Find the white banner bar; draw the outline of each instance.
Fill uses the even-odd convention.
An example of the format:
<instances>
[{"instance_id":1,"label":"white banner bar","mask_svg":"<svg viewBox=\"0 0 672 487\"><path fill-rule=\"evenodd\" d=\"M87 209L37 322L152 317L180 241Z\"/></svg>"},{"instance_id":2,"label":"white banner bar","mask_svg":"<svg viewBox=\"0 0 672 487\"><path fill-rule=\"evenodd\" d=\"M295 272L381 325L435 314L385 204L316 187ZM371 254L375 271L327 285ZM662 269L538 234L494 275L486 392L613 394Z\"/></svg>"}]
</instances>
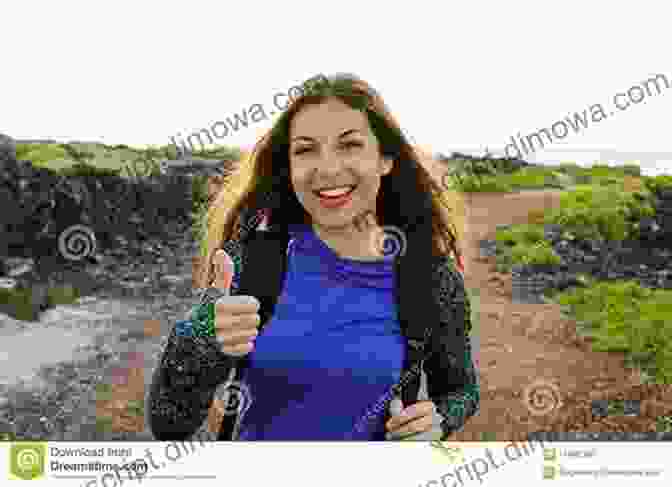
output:
<instances>
[{"instance_id":1,"label":"white banner bar","mask_svg":"<svg viewBox=\"0 0 672 487\"><path fill-rule=\"evenodd\" d=\"M217 442L195 440L188 442L95 442L0 443L0 452L6 463L4 479L33 479L44 484L73 487L108 487L163 486L186 480L192 485L214 486L231 485L279 485L332 487L375 485L390 487L424 487L499 486L511 482L517 485L535 485L542 480L555 480L557 485L632 485L633 481L653 485L671 485L672 477L666 465L672 453L672 443L538 442L486 443L432 442L329 443Z\"/></svg>"}]
</instances>

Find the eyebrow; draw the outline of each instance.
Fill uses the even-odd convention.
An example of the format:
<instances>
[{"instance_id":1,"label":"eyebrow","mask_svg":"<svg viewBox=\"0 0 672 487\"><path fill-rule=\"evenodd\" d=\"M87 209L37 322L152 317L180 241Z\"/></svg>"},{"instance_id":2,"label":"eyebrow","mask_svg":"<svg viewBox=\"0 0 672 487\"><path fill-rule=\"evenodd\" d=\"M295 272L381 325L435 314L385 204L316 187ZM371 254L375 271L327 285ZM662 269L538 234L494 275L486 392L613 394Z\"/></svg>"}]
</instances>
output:
<instances>
[{"instance_id":1,"label":"eyebrow","mask_svg":"<svg viewBox=\"0 0 672 487\"><path fill-rule=\"evenodd\" d=\"M345 131L339 136L339 138L343 138L356 132L360 132L361 135L361 131L357 129L350 129ZM312 141L316 140L312 138L307 136L298 136L293 138L292 137L292 142L296 142L300 140Z\"/></svg>"}]
</instances>

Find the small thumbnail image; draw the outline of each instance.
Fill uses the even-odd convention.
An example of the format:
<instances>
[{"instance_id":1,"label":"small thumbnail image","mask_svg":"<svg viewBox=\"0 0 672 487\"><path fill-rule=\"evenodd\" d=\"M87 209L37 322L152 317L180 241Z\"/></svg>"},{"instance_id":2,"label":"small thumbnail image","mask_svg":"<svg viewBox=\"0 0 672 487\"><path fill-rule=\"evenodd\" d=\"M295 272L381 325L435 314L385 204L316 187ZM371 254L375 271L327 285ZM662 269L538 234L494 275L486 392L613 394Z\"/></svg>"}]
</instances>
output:
<instances>
[{"instance_id":1,"label":"small thumbnail image","mask_svg":"<svg viewBox=\"0 0 672 487\"><path fill-rule=\"evenodd\" d=\"M555 461L557 458L557 450L554 448L546 448L543 450L544 460L547 461Z\"/></svg>"},{"instance_id":2,"label":"small thumbnail image","mask_svg":"<svg viewBox=\"0 0 672 487\"><path fill-rule=\"evenodd\" d=\"M557 470L555 466L553 465L544 465L543 470L543 479L555 479L557 474Z\"/></svg>"}]
</instances>

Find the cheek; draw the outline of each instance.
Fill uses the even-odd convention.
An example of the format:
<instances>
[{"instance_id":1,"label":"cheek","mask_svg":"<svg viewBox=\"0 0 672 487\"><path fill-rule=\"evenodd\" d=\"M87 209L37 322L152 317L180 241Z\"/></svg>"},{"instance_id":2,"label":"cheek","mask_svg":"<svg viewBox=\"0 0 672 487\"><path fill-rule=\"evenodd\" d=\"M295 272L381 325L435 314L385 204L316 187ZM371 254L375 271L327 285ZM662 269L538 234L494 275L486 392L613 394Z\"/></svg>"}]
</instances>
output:
<instances>
[{"instance_id":1,"label":"cheek","mask_svg":"<svg viewBox=\"0 0 672 487\"><path fill-rule=\"evenodd\" d=\"M307 171L303 171L300 169L292 168L290 174L290 178L293 189L297 195L298 198L301 202L303 199L303 194L307 190L308 186L307 179Z\"/></svg>"},{"instance_id":2,"label":"cheek","mask_svg":"<svg viewBox=\"0 0 672 487\"><path fill-rule=\"evenodd\" d=\"M370 172L372 173L365 174L360 180L360 184L358 190L361 197L368 201L375 201L378 192L380 188L380 177L376 173Z\"/></svg>"}]
</instances>

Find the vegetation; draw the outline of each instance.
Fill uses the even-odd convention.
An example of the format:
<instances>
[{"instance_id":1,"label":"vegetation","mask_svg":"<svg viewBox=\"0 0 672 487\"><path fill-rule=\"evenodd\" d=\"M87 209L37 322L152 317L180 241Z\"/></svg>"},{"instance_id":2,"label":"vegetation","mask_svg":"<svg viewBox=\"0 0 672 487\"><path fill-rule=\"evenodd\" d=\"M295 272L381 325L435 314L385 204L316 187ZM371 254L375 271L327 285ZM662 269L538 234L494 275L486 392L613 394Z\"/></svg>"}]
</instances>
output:
<instances>
[{"instance_id":1,"label":"vegetation","mask_svg":"<svg viewBox=\"0 0 672 487\"><path fill-rule=\"evenodd\" d=\"M564 229L578 238L589 239L596 239L604 241L618 241L637 236L637 223L643 218L655 215L655 210L649 197L640 193L626 193L615 188L584 185L575 187L573 191L567 192L561 196L560 207L549 211L545 219L545 223L562 225Z\"/></svg>"},{"instance_id":2,"label":"vegetation","mask_svg":"<svg viewBox=\"0 0 672 487\"><path fill-rule=\"evenodd\" d=\"M664 433L672 433L672 416L662 416L657 419L657 431Z\"/></svg>"},{"instance_id":3,"label":"vegetation","mask_svg":"<svg viewBox=\"0 0 672 487\"><path fill-rule=\"evenodd\" d=\"M630 364L641 369L646 377L657 383L668 383L672 378L672 343L669 339L672 334L672 323L669 319L672 314L672 291L645 288L633 281L600 282L591 279L589 285L584 288L574 288L553 294L552 299L564 307L569 314L577 321L577 329L580 333L593 339L593 348L598 351L627 353Z\"/></svg>"},{"instance_id":4,"label":"vegetation","mask_svg":"<svg viewBox=\"0 0 672 487\"><path fill-rule=\"evenodd\" d=\"M609 166L604 164L597 164L591 167L583 167L573 163L564 163L556 165L529 166L518 169L512 169L509 164L504 164L506 169L502 168L502 160L482 158L460 158L442 160L450 168L449 175L446 179L452 188L466 193L473 192L509 192L530 189L554 188L559 189L570 189L577 185L583 185L611 187L624 192L642 191L642 182L648 178L641 176L641 171L638 165Z\"/></svg>"},{"instance_id":5,"label":"vegetation","mask_svg":"<svg viewBox=\"0 0 672 487\"><path fill-rule=\"evenodd\" d=\"M561 263L561 259L553 250L549 242L542 241L532 245L517 245L511 249L511 259L513 264L532 265L540 264L557 265Z\"/></svg>"},{"instance_id":6,"label":"vegetation","mask_svg":"<svg viewBox=\"0 0 672 487\"><path fill-rule=\"evenodd\" d=\"M544 226L537 224L517 225L506 229L498 230L495 237L497 244L497 271L502 273L511 271L513 265L520 264L527 265L544 264L555 265L560 264L561 260L555 253L550 244L544 240Z\"/></svg>"},{"instance_id":7,"label":"vegetation","mask_svg":"<svg viewBox=\"0 0 672 487\"><path fill-rule=\"evenodd\" d=\"M497 271L508 272L513 264L560 263L559 257L553 253L552 245L544 240L544 224L560 224L568 239L594 239L604 242L611 242L638 237L636 224L641 218L655 216L652 195L665 189L672 189L672 176L638 177L634 168L612 168L601 166L586 169L564 164L556 170L575 178L584 177L587 184L577 184L562 196L559 208L548 212L532 211L528 223L500 230L496 233L497 249ZM672 324L672 290L654 290L643 287L636 281L603 282L584 274L582 278L584 286L560 292L550 290L545 294L562 306L568 316L576 322L579 333L593 338L593 348L598 351L614 351L625 352L631 364L641 370L645 380L658 383L668 383L672 377ZM625 182L633 185L633 181L640 183L627 192L624 187Z\"/></svg>"}]
</instances>

